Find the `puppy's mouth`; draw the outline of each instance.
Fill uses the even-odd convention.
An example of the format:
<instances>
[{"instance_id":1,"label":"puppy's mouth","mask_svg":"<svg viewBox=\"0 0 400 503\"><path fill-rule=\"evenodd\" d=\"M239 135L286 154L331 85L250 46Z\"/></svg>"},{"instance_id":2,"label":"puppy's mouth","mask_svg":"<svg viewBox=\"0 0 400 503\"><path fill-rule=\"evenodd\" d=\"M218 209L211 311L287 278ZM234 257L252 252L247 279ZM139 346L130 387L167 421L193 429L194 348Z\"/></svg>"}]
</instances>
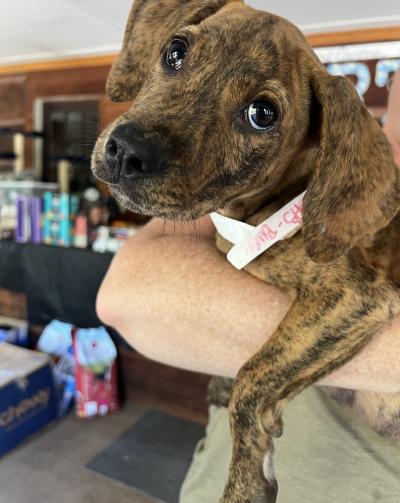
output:
<instances>
[{"instance_id":1,"label":"puppy's mouth","mask_svg":"<svg viewBox=\"0 0 400 503\"><path fill-rule=\"evenodd\" d=\"M117 170L110 170L105 162L98 162L94 160L92 164L92 171L95 177L107 184L113 196L123 207L133 212L145 215L176 220L197 218L203 214L201 208L194 207L193 202L192 191L182 178L179 168L168 163L159 173L147 172L133 162L130 169L125 166L119 166Z\"/></svg>"},{"instance_id":2,"label":"puppy's mouth","mask_svg":"<svg viewBox=\"0 0 400 503\"><path fill-rule=\"evenodd\" d=\"M130 179L122 178L116 183L108 180L113 177L108 174L102 174L100 168L95 170L95 175L107 184L113 197L117 200L120 205L131 212L151 217L161 218L173 221L192 221L212 212L225 205L228 201L220 200L215 196L208 198L197 192L193 186L189 187L178 173L173 176L161 175L157 177L135 176Z\"/></svg>"},{"instance_id":3,"label":"puppy's mouth","mask_svg":"<svg viewBox=\"0 0 400 503\"><path fill-rule=\"evenodd\" d=\"M114 168L110 169L106 162L92 162L92 172L96 178L112 187L117 187L132 186L146 183L158 178L159 179L163 178L163 174L170 170L167 161L164 161L160 169L162 173L150 170L143 164L139 158L132 156L128 163L117 163Z\"/></svg>"},{"instance_id":4,"label":"puppy's mouth","mask_svg":"<svg viewBox=\"0 0 400 503\"><path fill-rule=\"evenodd\" d=\"M193 170L171 153L160 138L157 146L153 137L151 141L142 137L131 136L131 131L123 124L116 127L111 134L103 135L99 140L94 151L92 159L92 171L95 177L108 185L113 196L123 207L135 213L174 220L189 220L198 218L223 206L229 196L233 196L228 183L219 183L214 184L206 177L206 173L217 171L197 165L197 171Z\"/></svg>"}]
</instances>

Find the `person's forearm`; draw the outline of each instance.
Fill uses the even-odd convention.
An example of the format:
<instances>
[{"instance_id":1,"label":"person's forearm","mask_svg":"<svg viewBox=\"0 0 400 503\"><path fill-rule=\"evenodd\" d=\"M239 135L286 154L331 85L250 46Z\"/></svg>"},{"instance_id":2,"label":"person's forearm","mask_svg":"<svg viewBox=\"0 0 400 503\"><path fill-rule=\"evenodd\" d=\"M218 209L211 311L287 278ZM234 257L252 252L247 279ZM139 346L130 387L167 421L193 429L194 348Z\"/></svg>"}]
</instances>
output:
<instances>
[{"instance_id":1,"label":"person's forearm","mask_svg":"<svg viewBox=\"0 0 400 503\"><path fill-rule=\"evenodd\" d=\"M162 238L163 224L154 220L137 236L128 242L114 260L101 288L98 299L98 312L104 322L115 327L133 347L148 357L171 365L212 374L234 377L240 368L274 332L290 307L290 301L283 293L243 272L235 270L215 248L212 225L207 218L202 220L199 239L188 236L188 228L182 233L178 225L173 234L173 226L167 224ZM400 391L400 329L400 317L383 329L366 348L349 363L322 381L327 385L384 392Z\"/></svg>"},{"instance_id":2,"label":"person's forearm","mask_svg":"<svg viewBox=\"0 0 400 503\"><path fill-rule=\"evenodd\" d=\"M177 223L174 234L173 226L167 224L164 237L160 238L164 226L160 222L152 222L123 248L115 258L101 288L98 298L98 311L101 318L107 323L116 327L133 347L148 357L176 366L218 375L234 376L242 362L261 345L265 338L263 334L272 334L289 308L289 302L282 293L246 274L235 270L215 248L212 226L205 218L200 227L201 236L197 240L187 234L187 226L183 235Z\"/></svg>"}]
</instances>

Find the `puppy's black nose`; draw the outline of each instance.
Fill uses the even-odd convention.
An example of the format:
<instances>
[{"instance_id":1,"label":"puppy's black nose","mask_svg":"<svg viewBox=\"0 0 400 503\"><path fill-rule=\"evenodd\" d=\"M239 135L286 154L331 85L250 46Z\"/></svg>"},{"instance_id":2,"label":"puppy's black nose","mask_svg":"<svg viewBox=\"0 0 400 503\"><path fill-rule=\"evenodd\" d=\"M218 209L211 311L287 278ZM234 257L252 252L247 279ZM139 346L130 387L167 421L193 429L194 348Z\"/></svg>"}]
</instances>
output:
<instances>
[{"instance_id":1,"label":"puppy's black nose","mask_svg":"<svg viewBox=\"0 0 400 503\"><path fill-rule=\"evenodd\" d=\"M145 135L143 131L134 123L126 123L119 126L112 132L106 145L106 161L112 173L115 184L122 179L134 179L142 176L158 174L165 170L167 166L167 162L161 145L159 139L149 134Z\"/></svg>"}]
</instances>

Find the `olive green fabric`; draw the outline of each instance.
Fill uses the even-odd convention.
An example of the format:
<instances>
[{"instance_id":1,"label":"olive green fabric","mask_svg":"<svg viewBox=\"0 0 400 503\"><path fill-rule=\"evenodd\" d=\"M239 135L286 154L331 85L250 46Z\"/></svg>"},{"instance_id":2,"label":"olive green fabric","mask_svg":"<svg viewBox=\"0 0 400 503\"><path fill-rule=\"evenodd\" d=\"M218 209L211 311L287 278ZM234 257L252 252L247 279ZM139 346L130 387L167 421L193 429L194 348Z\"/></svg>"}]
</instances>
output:
<instances>
[{"instance_id":1,"label":"olive green fabric","mask_svg":"<svg viewBox=\"0 0 400 503\"><path fill-rule=\"evenodd\" d=\"M350 416L349 412L341 409L327 398L316 388L310 388L288 405L284 415L285 429L283 437L275 442L275 468L279 484L278 503L376 503L400 503L400 448L379 436ZM226 408L211 406L206 436L197 446L194 459L181 491L180 503L218 503L227 477L231 446Z\"/></svg>"}]
</instances>

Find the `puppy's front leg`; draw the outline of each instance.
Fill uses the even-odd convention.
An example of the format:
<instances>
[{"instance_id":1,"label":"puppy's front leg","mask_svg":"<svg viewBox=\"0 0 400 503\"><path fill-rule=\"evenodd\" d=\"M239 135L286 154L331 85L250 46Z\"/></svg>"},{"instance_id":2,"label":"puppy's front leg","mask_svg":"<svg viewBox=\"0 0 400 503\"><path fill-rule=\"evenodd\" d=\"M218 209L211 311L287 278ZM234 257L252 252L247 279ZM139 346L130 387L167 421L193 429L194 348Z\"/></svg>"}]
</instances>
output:
<instances>
[{"instance_id":1,"label":"puppy's front leg","mask_svg":"<svg viewBox=\"0 0 400 503\"><path fill-rule=\"evenodd\" d=\"M221 503L276 503L277 487L272 467L272 438L282 432L281 414L284 404L305 388L347 361L366 344L379 327L400 311L399 295L394 287L378 276L374 277L353 271L347 284L324 286L324 275L328 266L319 278L318 289L302 292L274 335L255 356L248 361L237 376L230 405L230 421L233 438L233 453L229 477Z\"/></svg>"}]
</instances>

